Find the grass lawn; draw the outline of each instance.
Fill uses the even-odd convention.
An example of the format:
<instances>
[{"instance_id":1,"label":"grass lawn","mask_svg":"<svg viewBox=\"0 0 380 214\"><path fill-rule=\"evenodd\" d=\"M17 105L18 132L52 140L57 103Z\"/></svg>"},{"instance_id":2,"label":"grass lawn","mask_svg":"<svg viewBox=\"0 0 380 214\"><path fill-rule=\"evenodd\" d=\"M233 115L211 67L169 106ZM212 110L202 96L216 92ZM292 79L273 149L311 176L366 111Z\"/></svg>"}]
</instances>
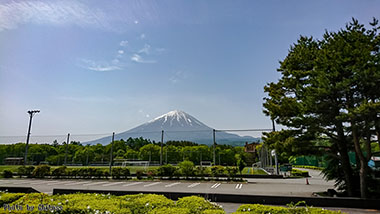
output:
<instances>
[{"instance_id":1,"label":"grass lawn","mask_svg":"<svg viewBox=\"0 0 380 214\"><path fill-rule=\"evenodd\" d=\"M242 174L257 175L267 175L267 173L261 169L249 167L245 167L242 172Z\"/></svg>"}]
</instances>

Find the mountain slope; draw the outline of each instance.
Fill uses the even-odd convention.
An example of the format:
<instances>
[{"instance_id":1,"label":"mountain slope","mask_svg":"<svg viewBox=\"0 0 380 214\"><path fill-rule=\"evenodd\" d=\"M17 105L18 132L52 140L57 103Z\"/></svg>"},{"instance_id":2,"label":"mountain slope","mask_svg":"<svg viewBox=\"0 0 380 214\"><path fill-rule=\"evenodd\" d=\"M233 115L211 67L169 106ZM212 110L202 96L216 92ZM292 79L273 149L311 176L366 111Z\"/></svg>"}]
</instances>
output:
<instances>
[{"instance_id":1,"label":"mountain slope","mask_svg":"<svg viewBox=\"0 0 380 214\"><path fill-rule=\"evenodd\" d=\"M164 130L164 141L175 140L183 140L190 141L202 144L213 144L213 129L192 116L182 111L174 110L176 111L171 111L148 122L127 131L115 135L115 140L126 139L130 137L134 138L141 137L157 142L161 141L162 130ZM245 136L243 137L238 135L225 132L216 132L216 142L220 144L240 143L242 144L247 141L249 142L258 140L250 136ZM104 144L109 144L109 137L103 138L88 142L85 144L95 144L99 143Z\"/></svg>"}]
</instances>

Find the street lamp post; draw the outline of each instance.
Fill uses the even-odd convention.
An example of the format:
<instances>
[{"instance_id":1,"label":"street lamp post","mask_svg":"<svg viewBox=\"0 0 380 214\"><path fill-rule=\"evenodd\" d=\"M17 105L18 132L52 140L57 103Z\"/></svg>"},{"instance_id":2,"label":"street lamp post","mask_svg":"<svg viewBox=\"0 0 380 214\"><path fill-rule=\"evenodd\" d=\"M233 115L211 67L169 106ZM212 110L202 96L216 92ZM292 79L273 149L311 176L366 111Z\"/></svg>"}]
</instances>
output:
<instances>
[{"instance_id":1,"label":"street lamp post","mask_svg":"<svg viewBox=\"0 0 380 214\"><path fill-rule=\"evenodd\" d=\"M31 132L30 134L31 129L32 119L34 115L35 114L40 112L40 110L32 110L28 111L28 112L30 116L28 131L27 136L25 151L24 160L24 165L26 165L27 161L27 157L28 147L30 136Z\"/></svg>"}]
</instances>

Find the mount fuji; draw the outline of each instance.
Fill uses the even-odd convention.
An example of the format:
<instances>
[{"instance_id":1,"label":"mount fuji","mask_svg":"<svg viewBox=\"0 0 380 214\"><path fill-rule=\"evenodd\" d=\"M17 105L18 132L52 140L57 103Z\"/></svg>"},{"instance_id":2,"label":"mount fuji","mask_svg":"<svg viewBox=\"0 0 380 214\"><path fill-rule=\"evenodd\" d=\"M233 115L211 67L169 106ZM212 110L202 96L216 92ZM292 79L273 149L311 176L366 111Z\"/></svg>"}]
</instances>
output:
<instances>
[{"instance_id":1,"label":"mount fuji","mask_svg":"<svg viewBox=\"0 0 380 214\"><path fill-rule=\"evenodd\" d=\"M134 138L138 138L140 137L154 141L159 142L161 141L162 130L164 130L164 142L171 140L180 141L189 141L201 144L206 144L211 145L213 142L213 128L206 125L194 117L182 111L175 110L169 112L141 125L127 131L121 133L115 134L115 140ZM260 139L249 136L242 136L217 130L215 138L217 144L225 144L242 145L246 142L258 141ZM84 144L106 144L110 143L110 137L106 137L88 142Z\"/></svg>"}]
</instances>

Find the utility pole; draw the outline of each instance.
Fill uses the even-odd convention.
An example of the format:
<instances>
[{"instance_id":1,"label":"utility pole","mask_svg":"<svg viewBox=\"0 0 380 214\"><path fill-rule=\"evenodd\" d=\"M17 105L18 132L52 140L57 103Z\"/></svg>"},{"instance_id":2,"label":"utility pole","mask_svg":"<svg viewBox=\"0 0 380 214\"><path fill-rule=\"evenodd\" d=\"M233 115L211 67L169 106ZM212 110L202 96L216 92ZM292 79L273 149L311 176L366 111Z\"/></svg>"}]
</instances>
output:
<instances>
[{"instance_id":1,"label":"utility pole","mask_svg":"<svg viewBox=\"0 0 380 214\"><path fill-rule=\"evenodd\" d=\"M161 135L161 142L160 157L160 164L162 167L163 163L163 142L164 134L164 130L162 130Z\"/></svg>"},{"instance_id":2,"label":"utility pole","mask_svg":"<svg viewBox=\"0 0 380 214\"><path fill-rule=\"evenodd\" d=\"M70 133L68 133L66 144L65 156L64 163L65 167L67 164L67 160L68 148L70 136Z\"/></svg>"},{"instance_id":3,"label":"utility pole","mask_svg":"<svg viewBox=\"0 0 380 214\"><path fill-rule=\"evenodd\" d=\"M110 157L109 170L109 174L111 175L112 178L112 170L113 156L113 149L114 137L115 133L113 131L112 138L111 146Z\"/></svg>"},{"instance_id":4,"label":"utility pole","mask_svg":"<svg viewBox=\"0 0 380 214\"><path fill-rule=\"evenodd\" d=\"M277 153L274 149L275 153L274 151L275 162L276 170L276 174L279 175L279 169L278 164ZM273 118L272 121L272 130L274 133L276 129L275 128L275 122Z\"/></svg>"},{"instance_id":5,"label":"utility pole","mask_svg":"<svg viewBox=\"0 0 380 214\"><path fill-rule=\"evenodd\" d=\"M31 132L30 134L31 129L32 119L34 115L35 114L40 112L40 110L31 110L26 113L29 113L30 117L28 130L26 144L24 158L24 165L26 165L27 161L28 146L30 137Z\"/></svg>"},{"instance_id":6,"label":"utility pole","mask_svg":"<svg viewBox=\"0 0 380 214\"><path fill-rule=\"evenodd\" d=\"M213 131L213 164L216 165L216 154L215 153L216 147L215 134L216 130L214 128Z\"/></svg>"}]
</instances>

